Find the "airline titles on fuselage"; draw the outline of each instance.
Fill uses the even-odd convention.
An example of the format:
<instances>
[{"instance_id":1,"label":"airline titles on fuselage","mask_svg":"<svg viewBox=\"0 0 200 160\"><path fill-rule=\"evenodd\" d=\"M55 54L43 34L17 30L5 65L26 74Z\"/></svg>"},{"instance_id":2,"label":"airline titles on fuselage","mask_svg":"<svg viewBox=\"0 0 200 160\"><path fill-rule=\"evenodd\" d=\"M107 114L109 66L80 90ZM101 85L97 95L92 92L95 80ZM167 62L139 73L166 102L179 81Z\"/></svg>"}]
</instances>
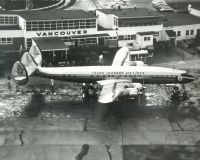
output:
<instances>
[{"instance_id":1,"label":"airline titles on fuselage","mask_svg":"<svg viewBox=\"0 0 200 160\"><path fill-rule=\"evenodd\" d=\"M92 75L144 75L144 72L139 72L135 71L137 72L92 72Z\"/></svg>"}]
</instances>

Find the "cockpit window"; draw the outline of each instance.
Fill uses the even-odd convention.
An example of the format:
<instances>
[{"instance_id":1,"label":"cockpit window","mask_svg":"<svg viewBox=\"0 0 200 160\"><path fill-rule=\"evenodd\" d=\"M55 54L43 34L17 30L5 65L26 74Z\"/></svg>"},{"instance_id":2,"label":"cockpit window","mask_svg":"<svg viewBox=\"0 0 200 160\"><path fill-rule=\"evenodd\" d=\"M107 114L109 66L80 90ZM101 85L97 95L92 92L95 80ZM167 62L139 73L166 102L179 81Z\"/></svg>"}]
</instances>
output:
<instances>
[{"instance_id":1,"label":"cockpit window","mask_svg":"<svg viewBox=\"0 0 200 160\"><path fill-rule=\"evenodd\" d=\"M193 76L186 73L182 74L181 75L181 76L186 77L193 77Z\"/></svg>"}]
</instances>

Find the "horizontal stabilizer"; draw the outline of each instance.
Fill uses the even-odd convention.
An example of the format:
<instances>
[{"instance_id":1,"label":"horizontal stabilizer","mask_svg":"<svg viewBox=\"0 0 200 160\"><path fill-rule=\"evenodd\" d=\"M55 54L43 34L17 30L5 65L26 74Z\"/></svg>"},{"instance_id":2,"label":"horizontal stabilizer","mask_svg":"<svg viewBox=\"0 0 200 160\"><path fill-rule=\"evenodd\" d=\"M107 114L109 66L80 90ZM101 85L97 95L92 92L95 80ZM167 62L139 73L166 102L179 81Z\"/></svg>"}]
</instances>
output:
<instances>
[{"instance_id":1,"label":"horizontal stabilizer","mask_svg":"<svg viewBox=\"0 0 200 160\"><path fill-rule=\"evenodd\" d=\"M27 83L28 81L28 75L26 69L22 63L18 61L13 65L12 72L12 77L15 81L17 84L23 85Z\"/></svg>"},{"instance_id":2,"label":"horizontal stabilizer","mask_svg":"<svg viewBox=\"0 0 200 160\"><path fill-rule=\"evenodd\" d=\"M28 76L32 75L38 68L39 67L41 66L42 62L42 56L40 51L38 47L34 45L30 48L29 52L25 52L22 57L21 60L22 61L17 61L14 65L12 69L12 76L13 78L16 82L17 83L21 85L26 84L28 81Z\"/></svg>"}]
</instances>

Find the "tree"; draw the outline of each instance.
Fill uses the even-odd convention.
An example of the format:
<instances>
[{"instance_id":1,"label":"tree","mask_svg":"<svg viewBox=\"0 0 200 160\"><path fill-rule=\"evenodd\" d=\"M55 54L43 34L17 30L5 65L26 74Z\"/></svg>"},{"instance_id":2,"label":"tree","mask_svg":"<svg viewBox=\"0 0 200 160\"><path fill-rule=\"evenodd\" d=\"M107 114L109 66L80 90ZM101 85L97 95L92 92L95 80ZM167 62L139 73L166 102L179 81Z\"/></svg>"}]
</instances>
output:
<instances>
[{"instance_id":1,"label":"tree","mask_svg":"<svg viewBox=\"0 0 200 160\"><path fill-rule=\"evenodd\" d=\"M33 9L33 4L32 0L26 0L26 9L30 11L31 11L32 7Z\"/></svg>"},{"instance_id":2,"label":"tree","mask_svg":"<svg viewBox=\"0 0 200 160\"><path fill-rule=\"evenodd\" d=\"M3 8L5 8L6 4L6 0L0 0L0 6Z\"/></svg>"}]
</instances>

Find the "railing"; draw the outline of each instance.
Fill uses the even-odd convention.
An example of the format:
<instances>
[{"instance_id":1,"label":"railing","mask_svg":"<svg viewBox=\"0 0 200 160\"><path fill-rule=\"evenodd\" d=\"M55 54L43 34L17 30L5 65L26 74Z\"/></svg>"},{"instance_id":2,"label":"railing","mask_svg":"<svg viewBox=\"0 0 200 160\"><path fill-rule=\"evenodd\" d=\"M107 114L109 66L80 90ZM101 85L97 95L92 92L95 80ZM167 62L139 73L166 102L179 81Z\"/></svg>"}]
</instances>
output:
<instances>
[{"instance_id":1,"label":"railing","mask_svg":"<svg viewBox=\"0 0 200 160\"><path fill-rule=\"evenodd\" d=\"M59 8L61 9L66 9L72 6L76 3L76 0L70 0L68 4L62 7Z\"/></svg>"},{"instance_id":2,"label":"railing","mask_svg":"<svg viewBox=\"0 0 200 160\"><path fill-rule=\"evenodd\" d=\"M60 7L65 4L66 0L62 0L57 3L50 6L48 6L40 8L31 9L32 11L45 10L55 9L59 7ZM24 11L27 9L22 9L20 10L11 10L14 11Z\"/></svg>"}]
</instances>

